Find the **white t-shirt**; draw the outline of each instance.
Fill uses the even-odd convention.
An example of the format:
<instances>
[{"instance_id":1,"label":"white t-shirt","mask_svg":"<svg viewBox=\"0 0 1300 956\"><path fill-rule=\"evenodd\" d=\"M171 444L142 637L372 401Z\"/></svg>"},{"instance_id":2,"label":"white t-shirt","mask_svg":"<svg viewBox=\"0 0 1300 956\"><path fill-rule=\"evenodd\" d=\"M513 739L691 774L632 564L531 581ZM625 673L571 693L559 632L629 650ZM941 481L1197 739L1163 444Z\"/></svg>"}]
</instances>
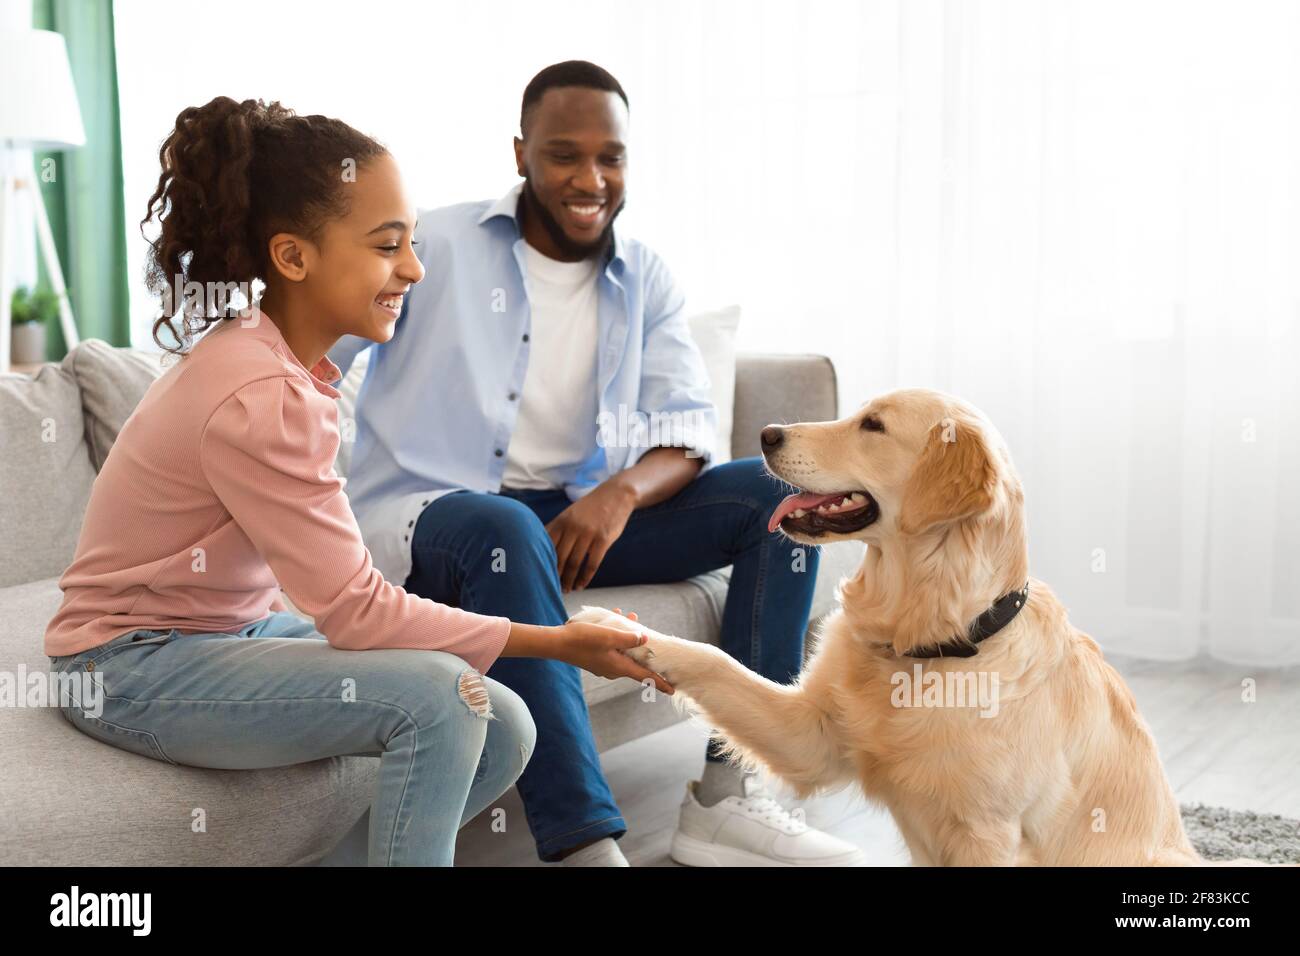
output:
<instances>
[{"instance_id":1,"label":"white t-shirt","mask_svg":"<svg viewBox=\"0 0 1300 956\"><path fill-rule=\"evenodd\" d=\"M593 258L571 263L551 259L525 244L527 272L526 285L531 311L530 354L516 423L508 449L502 485L513 488L552 489L562 487L555 471L570 468L583 460L598 425L597 364L598 313L597 276L600 264Z\"/></svg>"}]
</instances>

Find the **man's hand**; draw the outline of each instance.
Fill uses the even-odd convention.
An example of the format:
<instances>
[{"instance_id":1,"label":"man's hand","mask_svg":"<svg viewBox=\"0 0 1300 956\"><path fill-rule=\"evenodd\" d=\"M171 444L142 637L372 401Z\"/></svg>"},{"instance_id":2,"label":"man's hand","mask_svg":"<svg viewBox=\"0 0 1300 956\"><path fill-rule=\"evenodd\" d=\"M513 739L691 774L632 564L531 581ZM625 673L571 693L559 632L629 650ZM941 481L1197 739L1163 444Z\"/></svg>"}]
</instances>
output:
<instances>
[{"instance_id":1,"label":"man's hand","mask_svg":"<svg viewBox=\"0 0 1300 956\"><path fill-rule=\"evenodd\" d=\"M621 535L636 505L634 491L614 476L568 507L547 525L546 529L554 544L563 592L587 586L596 573L608 550Z\"/></svg>"},{"instance_id":2,"label":"man's hand","mask_svg":"<svg viewBox=\"0 0 1300 956\"><path fill-rule=\"evenodd\" d=\"M633 511L652 506L670 498L688 484L699 472L703 463L701 459L688 457L683 449L668 447L650 449L635 465L611 477L562 512L546 526L557 552L557 564L563 591L586 587L597 572L606 553L622 534Z\"/></svg>"}]
</instances>

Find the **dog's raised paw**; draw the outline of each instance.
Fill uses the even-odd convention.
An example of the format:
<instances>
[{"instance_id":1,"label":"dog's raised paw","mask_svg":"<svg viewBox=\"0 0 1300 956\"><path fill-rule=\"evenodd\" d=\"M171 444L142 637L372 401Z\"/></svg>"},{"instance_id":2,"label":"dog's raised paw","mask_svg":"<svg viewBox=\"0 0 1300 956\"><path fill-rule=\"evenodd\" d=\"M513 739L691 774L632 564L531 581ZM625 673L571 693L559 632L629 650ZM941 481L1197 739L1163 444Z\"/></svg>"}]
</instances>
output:
<instances>
[{"instance_id":1,"label":"dog's raised paw","mask_svg":"<svg viewBox=\"0 0 1300 956\"><path fill-rule=\"evenodd\" d=\"M635 647L623 649L623 653L642 666L660 673L659 668L655 666L656 660L652 639L648 639L647 642Z\"/></svg>"},{"instance_id":2,"label":"dog's raised paw","mask_svg":"<svg viewBox=\"0 0 1300 956\"><path fill-rule=\"evenodd\" d=\"M625 648L621 651L640 665L659 674L673 684L672 672L681 676L689 661L691 649L688 642L656 632L609 609L584 605L570 620L616 627L646 635L645 642L635 647ZM679 650L680 645L687 645L685 653Z\"/></svg>"}]
</instances>

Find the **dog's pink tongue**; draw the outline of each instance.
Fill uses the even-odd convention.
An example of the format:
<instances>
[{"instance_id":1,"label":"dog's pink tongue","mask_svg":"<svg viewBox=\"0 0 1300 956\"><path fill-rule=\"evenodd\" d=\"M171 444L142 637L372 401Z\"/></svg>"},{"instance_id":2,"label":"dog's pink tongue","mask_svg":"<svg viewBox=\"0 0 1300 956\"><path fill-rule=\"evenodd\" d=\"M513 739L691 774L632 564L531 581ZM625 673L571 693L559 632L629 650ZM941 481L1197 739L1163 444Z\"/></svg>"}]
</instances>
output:
<instances>
[{"instance_id":1,"label":"dog's pink tongue","mask_svg":"<svg viewBox=\"0 0 1300 956\"><path fill-rule=\"evenodd\" d=\"M823 494L808 492L803 492L786 497L780 502L770 518L768 527L769 533L775 532L784 518L799 509L808 509L815 508L824 503L842 498L843 494Z\"/></svg>"}]
</instances>

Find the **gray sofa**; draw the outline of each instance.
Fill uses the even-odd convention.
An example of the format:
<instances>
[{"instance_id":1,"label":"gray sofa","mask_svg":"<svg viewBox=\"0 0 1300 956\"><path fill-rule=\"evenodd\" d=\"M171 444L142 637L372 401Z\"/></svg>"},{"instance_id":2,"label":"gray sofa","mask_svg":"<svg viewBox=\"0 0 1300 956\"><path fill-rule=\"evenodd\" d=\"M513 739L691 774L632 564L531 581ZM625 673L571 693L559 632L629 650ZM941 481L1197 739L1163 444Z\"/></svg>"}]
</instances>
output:
<instances>
[{"instance_id":1,"label":"gray sofa","mask_svg":"<svg viewBox=\"0 0 1300 956\"><path fill-rule=\"evenodd\" d=\"M355 755L260 771L228 771L168 765L104 745L76 731L54 707L0 706L0 865L281 865L364 862L364 845L355 846L376 782L378 759ZM45 365L34 375L0 374L0 672L14 681L49 668L43 647L44 628L61 601L57 580L73 556L91 485L125 419L160 370L157 357L88 340L58 364ZM733 457L757 454L759 429L768 422L829 419L837 413L834 369L828 359L816 356L752 354L737 360ZM600 589L565 595L571 611L583 602L633 609L658 630L716 643L728 573L725 569L676 584ZM583 674L592 723L602 751L680 720L668 697L645 703L632 680L609 681ZM824 548L813 613L814 623L832 607L835 583L860 559L860 547L847 543ZM343 384L341 405L351 406L364 368L358 365ZM142 494L167 494L163 488L140 489Z\"/></svg>"}]
</instances>

